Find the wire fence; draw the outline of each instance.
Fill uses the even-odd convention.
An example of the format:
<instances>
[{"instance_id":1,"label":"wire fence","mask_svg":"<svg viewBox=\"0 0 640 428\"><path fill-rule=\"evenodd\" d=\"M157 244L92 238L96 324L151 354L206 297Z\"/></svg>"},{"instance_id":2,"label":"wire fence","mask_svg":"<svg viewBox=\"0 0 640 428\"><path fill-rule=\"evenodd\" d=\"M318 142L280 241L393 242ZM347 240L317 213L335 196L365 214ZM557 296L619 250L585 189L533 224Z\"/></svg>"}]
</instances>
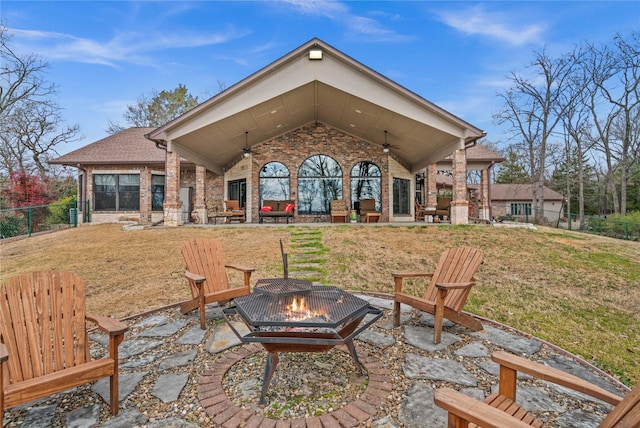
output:
<instances>
[{"instance_id":1,"label":"wire fence","mask_svg":"<svg viewBox=\"0 0 640 428\"><path fill-rule=\"evenodd\" d=\"M564 213L556 212L545 210L545 219L540 223L547 226L610 237L612 238L636 241L640 241L640 223L607 218L606 216L584 216L584 221L581 225L580 215L576 214L572 214L568 216ZM505 216L504 220L509 220L528 223L533 221L532 215L524 215L522 216Z\"/></svg>"},{"instance_id":2,"label":"wire fence","mask_svg":"<svg viewBox=\"0 0 640 428\"><path fill-rule=\"evenodd\" d=\"M30 236L34 233L46 231L77 227L79 213L77 200L73 200L66 203L6 209L0 210L0 239L26 235ZM545 220L541 223L547 226L627 240L640 241L640 223L607 218L606 216L584 216L584 221L582 225L578 214L571 214L568 218L564 213L552 212L545 210ZM534 221L531 215L516 216L508 215L499 220L504 221L511 221L528 223ZM86 212L89 213L89 207L87 202Z\"/></svg>"},{"instance_id":3,"label":"wire fence","mask_svg":"<svg viewBox=\"0 0 640 428\"><path fill-rule=\"evenodd\" d=\"M24 235L30 236L35 233L46 231L63 229L78 226L78 207L76 199L72 201L65 203L5 209L0 210L0 239L4 239Z\"/></svg>"}]
</instances>

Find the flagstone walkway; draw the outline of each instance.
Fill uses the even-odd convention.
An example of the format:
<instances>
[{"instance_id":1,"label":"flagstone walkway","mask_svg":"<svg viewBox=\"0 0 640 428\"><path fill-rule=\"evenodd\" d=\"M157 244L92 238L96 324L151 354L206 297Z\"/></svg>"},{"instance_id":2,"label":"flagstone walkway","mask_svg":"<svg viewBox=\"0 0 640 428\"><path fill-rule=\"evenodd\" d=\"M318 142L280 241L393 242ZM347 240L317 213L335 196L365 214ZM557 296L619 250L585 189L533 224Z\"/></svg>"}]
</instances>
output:
<instances>
[{"instance_id":1,"label":"flagstone walkway","mask_svg":"<svg viewBox=\"0 0 640 428\"><path fill-rule=\"evenodd\" d=\"M446 325L441 344L432 344L432 317L425 315L410 317L410 308L404 308L401 327L393 329L389 314L392 302L389 298L359 295L377 307L385 309L386 316L356 338L358 352L369 376L368 386L358 399L324 415L286 420L270 419L235 405L222 389L222 377L232 365L250 355L264 351L258 345L243 345L221 319L220 308L210 307L207 311L209 330L199 329L197 313L184 316L174 307L128 320L131 330L120 348L120 413L112 418L108 413L108 379L5 412L5 426L47 427L56 426L77 427L144 427L155 428L200 426L227 427L446 427L446 413L433 404L433 390L443 385L452 386L481 400L496 385L497 365L490 360L491 350L503 349L573 373L620 394L620 385L612 378L536 339L487 324L483 332L471 332L451 324ZM532 384L519 389L519 397L528 409L535 411L553 421L552 427L596 427L610 409L608 405L548 384ZM95 344L105 344L105 337L98 333L90 335ZM391 349L402 348L402 358L394 360Z\"/></svg>"}]
</instances>

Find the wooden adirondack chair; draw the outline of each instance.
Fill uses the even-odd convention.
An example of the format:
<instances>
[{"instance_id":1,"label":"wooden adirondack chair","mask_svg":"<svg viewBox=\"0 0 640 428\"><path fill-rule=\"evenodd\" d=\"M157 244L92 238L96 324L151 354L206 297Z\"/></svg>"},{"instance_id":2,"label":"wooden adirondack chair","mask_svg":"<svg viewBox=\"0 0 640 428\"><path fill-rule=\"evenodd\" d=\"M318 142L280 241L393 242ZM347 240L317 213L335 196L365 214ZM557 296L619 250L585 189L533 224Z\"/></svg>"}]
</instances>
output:
<instances>
[{"instance_id":1,"label":"wooden adirondack chair","mask_svg":"<svg viewBox=\"0 0 640 428\"><path fill-rule=\"evenodd\" d=\"M78 276L70 272L48 271L24 274L10 279L1 287L0 304L0 384L2 388L0 395L0 427L3 426L3 410L105 377L110 377L110 408L113 415L117 414L119 409L118 390L118 347L123 339L128 325L108 317L85 314L85 282ZM87 319L96 324L101 330L109 335L109 356L96 360L91 360L86 324Z\"/></svg>"},{"instance_id":2,"label":"wooden adirondack chair","mask_svg":"<svg viewBox=\"0 0 640 428\"><path fill-rule=\"evenodd\" d=\"M236 221L243 223L246 221L245 213L244 209L240 208L240 204L238 200L225 200L226 213L230 214L229 222Z\"/></svg>"},{"instance_id":3,"label":"wooden adirondack chair","mask_svg":"<svg viewBox=\"0 0 640 428\"><path fill-rule=\"evenodd\" d=\"M215 240L206 238L193 238L182 245L182 253L186 266L184 273L189 282L192 299L182 303L180 309L183 314L199 307L200 315L200 327L205 330L205 305L214 302L223 304L234 298L250 293L250 278L254 268L225 264L221 243ZM230 289L226 268L235 269L244 273L244 286Z\"/></svg>"},{"instance_id":4,"label":"wooden adirondack chair","mask_svg":"<svg viewBox=\"0 0 640 428\"><path fill-rule=\"evenodd\" d=\"M330 200L330 209L331 223L346 223L349 212L347 208L346 202L343 200Z\"/></svg>"},{"instance_id":5,"label":"wooden adirondack chair","mask_svg":"<svg viewBox=\"0 0 640 428\"><path fill-rule=\"evenodd\" d=\"M425 312L433 314L435 319L433 343L438 344L441 339L443 317L475 331L483 330L482 324L476 319L462 311L471 289L475 284L474 274L476 273L483 261L482 253L477 249L466 247L461 247L445 251L441 256L435 271L431 273L392 273L395 284L393 320L396 327L400 325L400 304L404 303ZM412 278L432 277L423 297L417 297L402 291L404 278Z\"/></svg>"},{"instance_id":6,"label":"wooden adirondack chair","mask_svg":"<svg viewBox=\"0 0 640 428\"><path fill-rule=\"evenodd\" d=\"M540 427L544 424L516 403L516 379L518 371L574 390L614 405L612 412L604 419L598 428L625 428L640 427L640 385L637 386L623 398L568 373L501 351L492 354L492 359L500 365L499 392L491 395L481 402L454 390L446 388L436 390L434 400L436 404L449 412L449 427L498 427L503 428Z\"/></svg>"}]
</instances>

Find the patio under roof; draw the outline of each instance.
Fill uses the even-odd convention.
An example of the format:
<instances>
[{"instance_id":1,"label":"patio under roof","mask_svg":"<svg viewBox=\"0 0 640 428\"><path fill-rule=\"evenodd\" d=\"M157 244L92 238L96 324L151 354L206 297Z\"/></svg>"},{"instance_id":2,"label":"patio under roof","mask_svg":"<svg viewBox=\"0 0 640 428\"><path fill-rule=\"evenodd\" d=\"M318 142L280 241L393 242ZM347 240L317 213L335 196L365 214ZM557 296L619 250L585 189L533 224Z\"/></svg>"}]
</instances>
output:
<instances>
[{"instance_id":1,"label":"patio under roof","mask_svg":"<svg viewBox=\"0 0 640 428\"><path fill-rule=\"evenodd\" d=\"M179 155L220 175L241 157L246 142L249 147L291 131L309 123L320 122L362 139L381 146L388 143L393 154L406 163L412 172L418 172L429 164L443 159L455 150L469 145L486 134L482 131L367 67L318 39L314 39L220 93L178 118L147 134L147 138L168 146Z\"/></svg>"}]
</instances>

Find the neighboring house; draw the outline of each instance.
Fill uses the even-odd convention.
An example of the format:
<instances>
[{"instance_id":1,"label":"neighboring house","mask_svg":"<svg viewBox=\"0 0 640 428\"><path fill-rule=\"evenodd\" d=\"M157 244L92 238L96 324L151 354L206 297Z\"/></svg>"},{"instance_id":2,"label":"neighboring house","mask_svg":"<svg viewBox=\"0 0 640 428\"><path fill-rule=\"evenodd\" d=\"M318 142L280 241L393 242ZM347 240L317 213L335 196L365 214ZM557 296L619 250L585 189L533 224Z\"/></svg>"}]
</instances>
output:
<instances>
[{"instance_id":1,"label":"neighboring house","mask_svg":"<svg viewBox=\"0 0 640 428\"><path fill-rule=\"evenodd\" d=\"M77 167L78 174L79 221L98 223L124 221L135 221L146 224L163 221L163 208L165 188L165 169L166 151L144 136L156 128L130 128L95 142L50 161L50 163ZM187 209L192 204L188 195L190 187L194 186L196 166L183 160L182 176L184 205ZM188 211L184 215L184 221L188 220Z\"/></svg>"},{"instance_id":2,"label":"neighboring house","mask_svg":"<svg viewBox=\"0 0 640 428\"><path fill-rule=\"evenodd\" d=\"M499 218L503 216L510 215L515 217L520 221L532 221L533 207L532 203L533 193L533 184L491 184L491 197L492 213L494 218ZM562 215L564 196L553 190L544 186L543 192L544 204L543 203L544 214L544 219L540 222L543 224L546 222L555 224Z\"/></svg>"},{"instance_id":3,"label":"neighboring house","mask_svg":"<svg viewBox=\"0 0 640 428\"><path fill-rule=\"evenodd\" d=\"M373 199L383 221L400 222L414 220L414 197L424 184L426 202L435 201L435 173L443 160L451 172L452 182L451 223L468 224L468 205L466 181L467 167L474 167L465 156L486 133L381 75L318 39L313 39L174 120L157 129L134 128L104 139L56 159L52 163L77 167L81 176L79 194L90 203L91 221L138 217L142 224L163 220L165 225L176 226L190 220L202 223L207 221L207 206L212 200L237 199L245 210L247 222L258 222L258 212L264 200L295 200L295 222L312 222L329 218L329 201L343 198L352 209L363 199ZM488 219L488 171L493 161L482 160L481 214ZM165 193L160 211L160 185ZM138 157L138 149L149 157ZM149 140L141 141L141 132ZM126 152L135 147L135 155Z\"/></svg>"},{"instance_id":4,"label":"neighboring house","mask_svg":"<svg viewBox=\"0 0 640 428\"><path fill-rule=\"evenodd\" d=\"M489 220L491 216L491 206L489 198L491 183L491 169L496 164L502 162L504 158L484 146L477 144L466 149L466 171L479 171L479 177L473 177L476 184L466 183L466 196L469 208L469 217L478 218ZM424 201L425 207L436 207L438 197L452 197L454 188L452 156L447 157L428 167L424 173L425 183L416 195L418 201Z\"/></svg>"}]
</instances>

